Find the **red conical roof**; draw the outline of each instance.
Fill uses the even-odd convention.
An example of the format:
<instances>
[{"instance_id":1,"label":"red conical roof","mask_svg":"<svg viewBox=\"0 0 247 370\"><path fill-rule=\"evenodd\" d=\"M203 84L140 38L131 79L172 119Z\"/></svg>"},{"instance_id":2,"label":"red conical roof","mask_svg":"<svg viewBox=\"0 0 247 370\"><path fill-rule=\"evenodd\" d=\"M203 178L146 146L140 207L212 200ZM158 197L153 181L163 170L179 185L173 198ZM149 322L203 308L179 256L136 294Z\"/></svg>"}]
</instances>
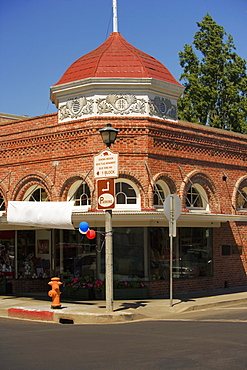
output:
<instances>
[{"instance_id":1,"label":"red conical roof","mask_svg":"<svg viewBox=\"0 0 247 370\"><path fill-rule=\"evenodd\" d=\"M130 44L117 32L113 32L107 40L99 47L75 61L67 70L61 78L55 85L59 85L92 77L103 77L148 78L152 78L178 85L180 85L171 74L166 67L153 57L139 50Z\"/></svg>"}]
</instances>

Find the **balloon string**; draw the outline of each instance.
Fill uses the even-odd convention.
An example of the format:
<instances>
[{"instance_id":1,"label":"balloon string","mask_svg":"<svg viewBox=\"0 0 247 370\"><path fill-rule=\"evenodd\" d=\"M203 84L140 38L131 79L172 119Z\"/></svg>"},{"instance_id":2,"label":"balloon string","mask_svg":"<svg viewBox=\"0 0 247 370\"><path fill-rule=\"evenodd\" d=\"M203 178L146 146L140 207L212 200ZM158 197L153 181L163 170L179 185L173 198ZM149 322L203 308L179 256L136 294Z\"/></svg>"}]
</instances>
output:
<instances>
[{"instance_id":1,"label":"balloon string","mask_svg":"<svg viewBox=\"0 0 247 370\"><path fill-rule=\"evenodd\" d=\"M103 240L99 249L96 247L96 251L99 253L101 253L102 250L104 246L106 240L106 236L111 236L109 235L105 235L113 232L111 231L113 230L106 232L105 233L101 233L102 237L104 235L105 236Z\"/></svg>"}]
</instances>

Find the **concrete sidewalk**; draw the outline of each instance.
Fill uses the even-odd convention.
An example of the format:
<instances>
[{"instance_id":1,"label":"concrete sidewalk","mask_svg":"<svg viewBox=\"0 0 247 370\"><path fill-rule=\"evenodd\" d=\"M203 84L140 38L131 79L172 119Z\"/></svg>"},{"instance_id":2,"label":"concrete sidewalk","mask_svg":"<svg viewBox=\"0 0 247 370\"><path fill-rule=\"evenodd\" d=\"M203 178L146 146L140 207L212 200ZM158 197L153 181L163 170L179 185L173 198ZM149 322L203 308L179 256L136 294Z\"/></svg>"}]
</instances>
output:
<instances>
[{"instance_id":1,"label":"concrete sidewalk","mask_svg":"<svg viewBox=\"0 0 247 370\"><path fill-rule=\"evenodd\" d=\"M44 293L0 296L0 317L4 317L57 323L72 324L105 324L127 322L142 320L151 320L176 319L176 314L187 311L198 310L228 303L247 302L247 286L244 287L230 288L191 294L182 294L174 298L172 302L174 306L170 307L170 297L159 299L133 300L114 300L113 312L106 312L105 301L77 301L61 300L61 309L51 309L51 299Z\"/></svg>"}]
</instances>

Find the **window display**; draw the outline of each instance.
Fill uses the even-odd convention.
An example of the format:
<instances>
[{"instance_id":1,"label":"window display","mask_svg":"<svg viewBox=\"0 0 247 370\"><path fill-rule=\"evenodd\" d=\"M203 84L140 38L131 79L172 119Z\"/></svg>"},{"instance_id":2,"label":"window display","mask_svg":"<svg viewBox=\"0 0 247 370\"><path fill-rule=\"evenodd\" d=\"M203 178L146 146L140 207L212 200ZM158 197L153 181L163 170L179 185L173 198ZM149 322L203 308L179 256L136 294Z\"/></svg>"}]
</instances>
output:
<instances>
[{"instance_id":1,"label":"window display","mask_svg":"<svg viewBox=\"0 0 247 370\"><path fill-rule=\"evenodd\" d=\"M15 232L13 231L0 231L0 276L5 276L10 278L14 277L15 258L14 251L14 240Z\"/></svg>"},{"instance_id":2,"label":"window display","mask_svg":"<svg viewBox=\"0 0 247 370\"><path fill-rule=\"evenodd\" d=\"M195 228L178 228L179 232L177 237L173 239L173 278L196 278L202 276L212 276L212 230L208 228ZM150 228L150 278L153 280L158 280L169 279L170 273L170 245L169 228Z\"/></svg>"},{"instance_id":3,"label":"window display","mask_svg":"<svg viewBox=\"0 0 247 370\"><path fill-rule=\"evenodd\" d=\"M62 230L62 239L58 242L56 244L55 252L56 256L56 269L57 273L63 278L78 277L89 277L95 280L96 276L96 239L91 240L87 238L78 232L78 230ZM57 241L59 240L59 235L56 238Z\"/></svg>"},{"instance_id":4,"label":"window display","mask_svg":"<svg viewBox=\"0 0 247 370\"><path fill-rule=\"evenodd\" d=\"M46 278L50 276L50 254L49 250L50 242L50 231L46 230L32 230L28 231L17 231L17 257L18 265L17 263L18 278Z\"/></svg>"}]
</instances>

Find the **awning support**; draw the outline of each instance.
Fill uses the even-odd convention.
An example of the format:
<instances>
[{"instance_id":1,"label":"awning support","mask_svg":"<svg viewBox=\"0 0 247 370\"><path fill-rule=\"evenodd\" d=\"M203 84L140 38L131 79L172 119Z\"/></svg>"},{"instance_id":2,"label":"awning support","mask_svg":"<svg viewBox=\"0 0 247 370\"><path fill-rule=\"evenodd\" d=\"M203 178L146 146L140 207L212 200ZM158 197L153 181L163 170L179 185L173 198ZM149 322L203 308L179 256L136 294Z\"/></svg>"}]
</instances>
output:
<instances>
[{"instance_id":1,"label":"awning support","mask_svg":"<svg viewBox=\"0 0 247 370\"><path fill-rule=\"evenodd\" d=\"M91 168L86 175L83 180L82 179L80 183L72 195L69 199L68 201L72 201L71 200L74 196L81 185L83 184L90 173L92 171L93 167L91 167Z\"/></svg>"},{"instance_id":2,"label":"awning support","mask_svg":"<svg viewBox=\"0 0 247 370\"><path fill-rule=\"evenodd\" d=\"M52 169L46 174L48 175L43 176L45 177L41 179L31 192L29 192L23 200L24 201L35 191L42 182L43 181L47 178L52 171L58 166L58 162L56 162L58 161L54 162Z\"/></svg>"},{"instance_id":3,"label":"awning support","mask_svg":"<svg viewBox=\"0 0 247 370\"><path fill-rule=\"evenodd\" d=\"M155 188L157 194L158 194L159 199L163 205L164 201L161 196L159 192L158 188L155 181L153 177L150 169L146 161L144 161L147 171L151 180L151 186Z\"/></svg>"}]
</instances>

